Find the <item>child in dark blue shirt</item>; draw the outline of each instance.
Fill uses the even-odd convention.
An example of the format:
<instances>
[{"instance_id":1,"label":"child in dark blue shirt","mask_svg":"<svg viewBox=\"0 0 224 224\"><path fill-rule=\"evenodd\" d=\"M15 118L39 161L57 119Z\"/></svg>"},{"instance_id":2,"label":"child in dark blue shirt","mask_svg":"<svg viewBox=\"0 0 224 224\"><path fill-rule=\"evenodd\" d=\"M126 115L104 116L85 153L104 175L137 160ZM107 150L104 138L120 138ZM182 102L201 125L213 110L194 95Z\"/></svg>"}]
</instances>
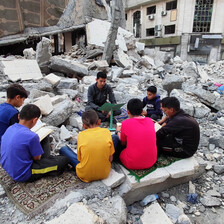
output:
<instances>
[{"instance_id":1,"label":"child in dark blue shirt","mask_svg":"<svg viewBox=\"0 0 224 224\"><path fill-rule=\"evenodd\" d=\"M14 107L19 107L23 105L24 101L28 96L28 94L27 92L21 85L17 84L11 84L7 89L7 101L4 103L0 105L0 145L1 143L1 138L2 136L5 132L7 128L15 123L19 123L18 116L19 111Z\"/></svg>"},{"instance_id":2,"label":"child in dark blue shirt","mask_svg":"<svg viewBox=\"0 0 224 224\"><path fill-rule=\"evenodd\" d=\"M147 95L144 99L143 97L143 109L146 105L146 112L144 109L142 114L145 116L149 117L154 120L156 121L162 118L162 114L163 116L160 103L160 97L157 93L157 88L154 86L149 86L147 90Z\"/></svg>"}]
</instances>

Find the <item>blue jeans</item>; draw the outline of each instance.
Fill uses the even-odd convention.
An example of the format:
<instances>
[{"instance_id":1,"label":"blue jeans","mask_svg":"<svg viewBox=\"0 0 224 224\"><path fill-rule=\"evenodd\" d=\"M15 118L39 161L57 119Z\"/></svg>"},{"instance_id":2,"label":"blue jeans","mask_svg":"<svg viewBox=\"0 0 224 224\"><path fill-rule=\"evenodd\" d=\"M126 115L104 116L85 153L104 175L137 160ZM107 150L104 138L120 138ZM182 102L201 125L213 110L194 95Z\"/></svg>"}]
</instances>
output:
<instances>
[{"instance_id":1,"label":"blue jeans","mask_svg":"<svg viewBox=\"0 0 224 224\"><path fill-rule=\"evenodd\" d=\"M79 162L77 158L77 154L74 152L73 152L71 148L67 146L63 146L60 150L60 154L66 156L69 160L71 165L75 168L76 168L76 166Z\"/></svg>"}]
</instances>

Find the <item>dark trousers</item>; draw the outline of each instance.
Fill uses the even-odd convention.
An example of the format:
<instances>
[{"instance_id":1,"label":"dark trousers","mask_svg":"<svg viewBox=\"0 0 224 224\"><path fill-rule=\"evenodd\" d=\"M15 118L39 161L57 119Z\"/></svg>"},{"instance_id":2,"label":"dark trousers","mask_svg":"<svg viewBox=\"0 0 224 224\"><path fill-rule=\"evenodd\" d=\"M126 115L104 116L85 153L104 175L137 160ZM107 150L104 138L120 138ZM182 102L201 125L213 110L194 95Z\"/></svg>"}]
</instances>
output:
<instances>
[{"instance_id":1,"label":"dark trousers","mask_svg":"<svg viewBox=\"0 0 224 224\"><path fill-rule=\"evenodd\" d=\"M101 121L101 122L110 121L109 119L110 119L109 117L107 121L107 116L108 112L104 113L100 112L102 111L95 110L98 115L98 116ZM113 112L113 116L115 116L120 115L122 111L119 109L114 111ZM85 111L89 110L93 109L92 110L94 109L89 106L88 105L85 109Z\"/></svg>"},{"instance_id":2,"label":"dark trousers","mask_svg":"<svg viewBox=\"0 0 224 224\"><path fill-rule=\"evenodd\" d=\"M32 174L29 180L27 181L31 182L39 179L45 176L55 176L59 175L64 171L67 166L69 162L68 158L64 156L61 155L57 156L51 156L50 153L50 148L51 150L50 144L49 137L44 138L41 143L44 153L41 158L41 159L37 161L33 161L33 163L31 167Z\"/></svg>"},{"instance_id":3,"label":"dark trousers","mask_svg":"<svg viewBox=\"0 0 224 224\"><path fill-rule=\"evenodd\" d=\"M112 134L113 145L114 143L115 153L113 155L113 161L118 162L120 162L120 159L119 158L121 153L126 147L126 145L122 145L120 139L119 141L119 137L115 134L113 136Z\"/></svg>"},{"instance_id":4,"label":"dark trousers","mask_svg":"<svg viewBox=\"0 0 224 224\"><path fill-rule=\"evenodd\" d=\"M162 117L161 115L153 114L149 117L152 119L156 121L160 120Z\"/></svg>"},{"instance_id":5,"label":"dark trousers","mask_svg":"<svg viewBox=\"0 0 224 224\"><path fill-rule=\"evenodd\" d=\"M193 155L188 155L184 150L182 145L178 143L172 135L169 135L162 139L157 139L157 146L158 156L162 154L164 155L171 156L179 158L187 158L192 156Z\"/></svg>"}]
</instances>

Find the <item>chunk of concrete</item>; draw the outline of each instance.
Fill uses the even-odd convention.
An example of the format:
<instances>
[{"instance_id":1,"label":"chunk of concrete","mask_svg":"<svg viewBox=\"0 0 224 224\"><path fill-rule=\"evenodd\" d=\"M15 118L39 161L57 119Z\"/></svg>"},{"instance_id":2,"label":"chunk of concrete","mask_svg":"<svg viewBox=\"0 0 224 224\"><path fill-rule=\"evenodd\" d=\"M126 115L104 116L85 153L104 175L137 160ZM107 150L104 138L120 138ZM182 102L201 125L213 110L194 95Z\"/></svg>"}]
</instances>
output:
<instances>
[{"instance_id":1,"label":"chunk of concrete","mask_svg":"<svg viewBox=\"0 0 224 224\"><path fill-rule=\"evenodd\" d=\"M52 73L48 74L48 75L44 77L44 79L51 83L53 86L57 86L59 83L61 79L61 77L57 76L53 73Z\"/></svg>"},{"instance_id":2,"label":"chunk of concrete","mask_svg":"<svg viewBox=\"0 0 224 224\"><path fill-rule=\"evenodd\" d=\"M117 65L122 66L120 67L125 67L132 68L133 64L132 60L129 57L122 49L118 49L117 51L114 51L114 59Z\"/></svg>"},{"instance_id":3,"label":"chunk of concrete","mask_svg":"<svg viewBox=\"0 0 224 224\"><path fill-rule=\"evenodd\" d=\"M166 214L161 207L158 202L153 202L151 205L144 209L144 213L140 218L143 224L147 224L151 223L156 224L172 224L172 222Z\"/></svg>"},{"instance_id":4,"label":"chunk of concrete","mask_svg":"<svg viewBox=\"0 0 224 224\"><path fill-rule=\"evenodd\" d=\"M27 48L23 50L23 54L26 59L35 59L36 57L36 53L33 49L32 46L31 48Z\"/></svg>"},{"instance_id":5,"label":"chunk of concrete","mask_svg":"<svg viewBox=\"0 0 224 224\"><path fill-rule=\"evenodd\" d=\"M65 213L60 216L55 218L50 221L46 222L48 224L72 224L76 223L83 224L89 224L104 223L103 219L99 217L87 206L82 203L74 203L67 209Z\"/></svg>"},{"instance_id":6,"label":"chunk of concrete","mask_svg":"<svg viewBox=\"0 0 224 224\"><path fill-rule=\"evenodd\" d=\"M182 85L182 83L183 83L185 79L183 77L176 75L166 75L164 80L163 81L162 86L163 84L163 88L169 92L170 92L174 89L181 89Z\"/></svg>"},{"instance_id":7,"label":"chunk of concrete","mask_svg":"<svg viewBox=\"0 0 224 224\"><path fill-rule=\"evenodd\" d=\"M85 85L91 85L95 83L96 81L96 77L94 76L84 76L82 80Z\"/></svg>"},{"instance_id":8,"label":"chunk of concrete","mask_svg":"<svg viewBox=\"0 0 224 224\"><path fill-rule=\"evenodd\" d=\"M198 169L198 163L194 157L189 157L191 158L182 159L173 163L169 166L163 168L170 174L170 176L173 178L178 178L186 176L192 175L194 174L196 169Z\"/></svg>"},{"instance_id":9,"label":"chunk of concrete","mask_svg":"<svg viewBox=\"0 0 224 224\"><path fill-rule=\"evenodd\" d=\"M102 70L108 68L109 66L106 60L102 60L100 61L95 61L89 65L88 69L91 70L92 69L96 69L96 68L100 70Z\"/></svg>"},{"instance_id":10,"label":"chunk of concrete","mask_svg":"<svg viewBox=\"0 0 224 224\"><path fill-rule=\"evenodd\" d=\"M77 89L78 81L76 78L69 78L65 79L61 79L59 85L58 84L57 89L73 89L73 90Z\"/></svg>"},{"instance_id":11,"label":"chunk of concrete","mask_svg":"<svg viewBox=\"0 0 224 224\"><path fill-rule=\"evenodd\" d=\"M151 66L155 66L154 61L154 59L146 55L145 54L142 58L146 60Z\"/></svg>"},{"instance_id":12,"label":"chunk of concrete","mask_svg":"<svg viewBox=\"0 0 224 224\"><path fill-rule=\"evenodd\" d=\"M42 120L43 122L53 126L57 126L61 124L68 118L69 118L72 113L73 105L72 101L68 99L65 99L65 100L59 103L54 105L54 109L49 115L42 118Z\"/></svg>"},{"instance_id":13,"label":"chunk of concrete","mask_svg":"<svg viewBox=\"0 0 224 224\"><path fill-rule=\"evenodd\" d=\"M56 56L55 56L51 58L51 64L49 66L52 70L61 72L67 74L72 74L76 73L81 75L83 76L88 75L88 70L87 66L84 65L78 62L72 61L67 59L63 59Z\"/></svg>"},{"instance_id":14,"label":"chunk of concrete","mask_svg":"<svg viewBox=\"0 0 224 224\"><path fill-rule=\"evenodd\" d=\"M53 106L51 102L51 99L49 95L44 95L46 96L40 97L40 99L33 103L40 108L41 112L42 115L46 115L50 114L53 110Z\"/></svg>"},{"instance_id":15,"label":"chunk of concrete","mask_svg":"<svg viewBox=\"0 0 224 224\"><path fill-rule=\"evenodd\" d=\"M4 74L8 76L10 80L14 82L20 80L24 81L25 80L39 80L43 78L42 74L36 60L17 59L11 60L5 60L7 59L1 61L4 67L3 70Z\"/></svg>"},{"instance_id":16,"label":"chunk of concrete","mask_svg":"<svg viewBox=\"0 0 224 224\"><path fill-rule=\"evenodd\" d=\"M65 140L70 139L72 136L70 132L70 130L69 132L63 124L60 129L60 138L62 141Z\"/></svg>"},{"instance_id":17,"label":"chunk of concrete","mask_svg":"<svg viewBox=\"0 0 224 224\"><path fill-rule=\"evenodd\" d=\"M36 55L36 59L38 63L38 64L40 67L41 68L48 65L50 62L50 58L52 57L51 50L51 40L47 38L43 37L41 41L37 44Z\"/></svg>"},{"instance_id":18,"label":"chunk of concrete","mask_svg":"<svg viewBox=\"0 0 224 224\"><path fill-rule=\"evenodd\" d=\"M52 106L53 105L54 105L59 103L63 101L69 97L65 94L63 95L57 95L53 97L51 97Z\"/></svg>"},{"instance_id":19,"label":"chunk of concrete","mask_svg":"<svg viewBox=\"0 0 224 224\"><path fill-rule=\"evenodd\" d=\"M106 179L105 179L101 181L107 186L111 188L114 188L118 186L124 181L125 177L126 176L122 173L119 173L117 172L113 169L111 169L109 175Z\"/></svg>"},{"instance_id":20,"label":"chunk of concrete","mask_svg":"<svg viewBox=\"0 0 224 224\"><path fill-rule=\"evenodd\" d=\"M194 117L199 118L203 118L207 116L208 116L208 115L211 111L212 110L203 104L201 103L193 103L194 109Z\"/></svg>"},{"instance_id":21,"label":"chunk of concrete","mask_svg":"<svg viewBox=\"0 0 224 224\"><path fill-rule=\"evenodd\" d=\"M46 91L42 91L34 88L29 91L30 92L29 95L29 99L36 99L42 97L46 95L50 95L48 96L53 97L56 95L54 93Z\"/></svg>"},{"instance_id":22,"label":"chunk of concrete","mask_svg":"<svg viewBox=\"0 0 224 224\"><path fill-rule=\"evenodd\" d=\"M137 51L139 52L143 52L145 48L145 43L138 42L134 43L136 44Z\"/></svg>"},{"instance_id":23,"label":"chunk of concrete","mask_svg":"<svg viewBox=\"0 0 224 224\"><path fill-rule=\"evenodd\" d=\"M79 128L77 129L82 130L83 126L82 120L81 116L77 115L73 115L69 117L69 124L74 127Z\"/></svg>"}]
</instances>

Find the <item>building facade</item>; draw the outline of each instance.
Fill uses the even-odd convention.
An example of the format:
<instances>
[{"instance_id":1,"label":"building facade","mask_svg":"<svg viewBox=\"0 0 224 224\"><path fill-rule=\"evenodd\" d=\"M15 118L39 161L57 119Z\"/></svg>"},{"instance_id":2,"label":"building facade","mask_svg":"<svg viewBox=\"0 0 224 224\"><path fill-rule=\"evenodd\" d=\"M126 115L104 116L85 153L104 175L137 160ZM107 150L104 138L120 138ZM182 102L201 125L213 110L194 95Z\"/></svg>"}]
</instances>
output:
<instances>
[{"instance_id":1,"label":"building facade","mask_svg":"<svg viewBox=\"0 0 224 224\"><path fill-rule=\"evenodd\" d=\"M154 47L161 50L169 51L174 55L179 55L183 60L196 61L203 63L224 59L224 41L223 37L224 31L224 14L222 13L224 6L224 0L126 0L126 29L134 33L135 37L146 44L146 47Z\"/></svg>"}]
</instances>

